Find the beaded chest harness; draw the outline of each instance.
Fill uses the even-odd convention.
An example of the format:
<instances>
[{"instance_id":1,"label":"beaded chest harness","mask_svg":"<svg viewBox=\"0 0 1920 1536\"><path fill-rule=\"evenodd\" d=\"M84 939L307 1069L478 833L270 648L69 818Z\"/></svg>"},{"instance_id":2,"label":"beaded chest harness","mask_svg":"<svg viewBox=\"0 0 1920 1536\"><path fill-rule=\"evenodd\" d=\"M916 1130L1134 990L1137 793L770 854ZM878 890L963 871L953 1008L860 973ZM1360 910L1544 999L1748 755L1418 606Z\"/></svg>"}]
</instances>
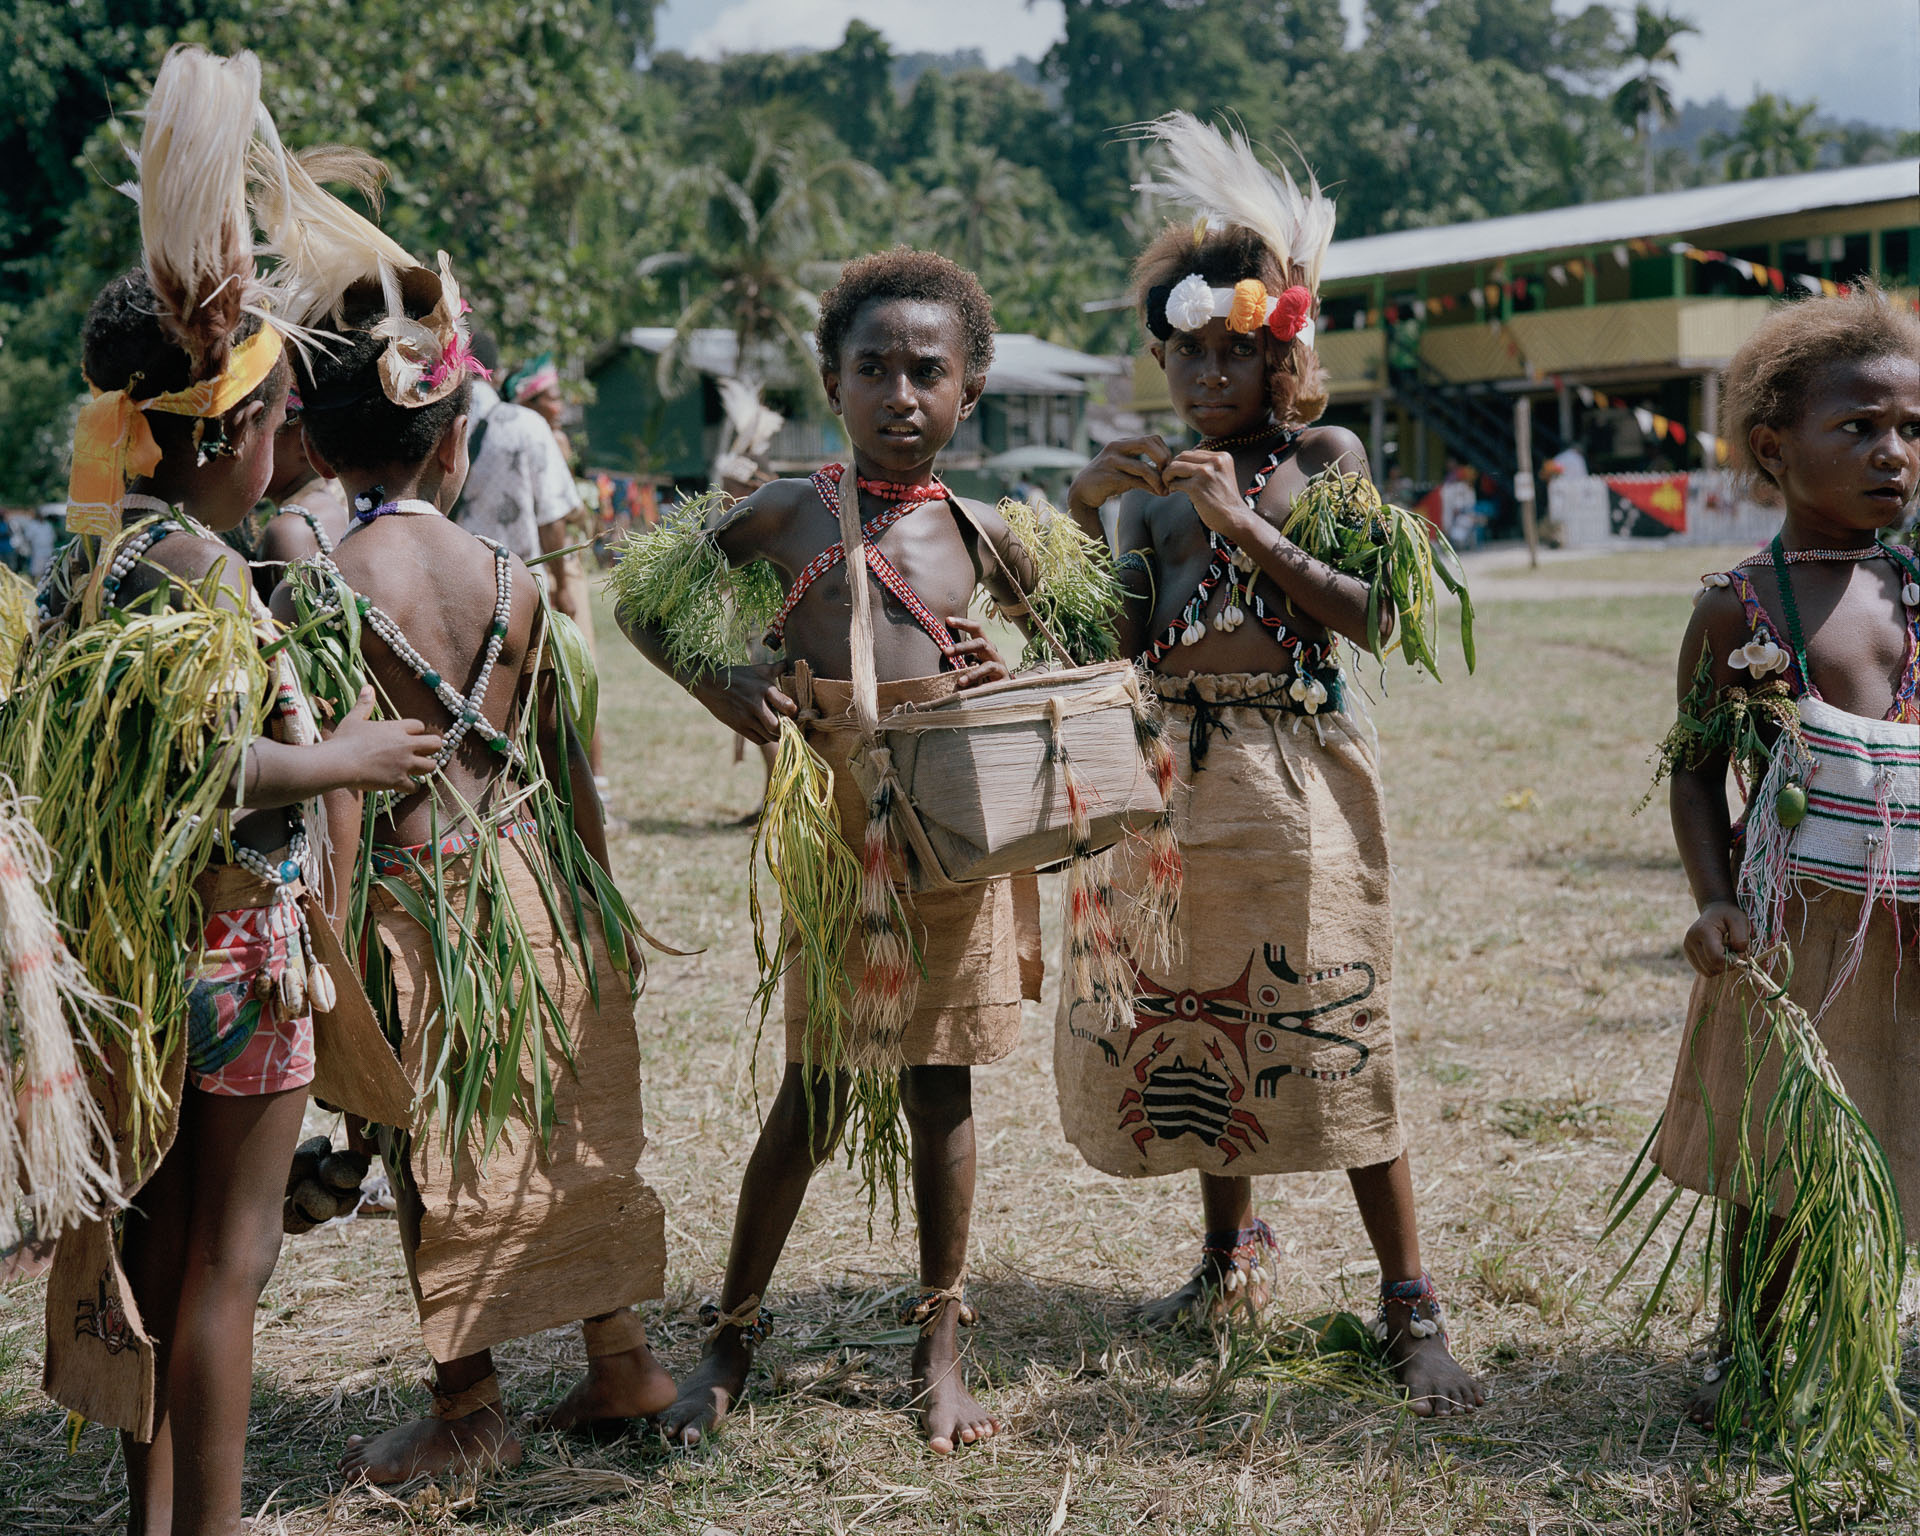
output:
<instances>
[{"instance_id":1,"label":"beaded chest harness","mask_svg":"<svg viewBox=\"0 0 1920 1536\"><path fill-rule=\"evenodd\" d=\"M909 486L859 479L856 487L894 503L870 521L862 521L862 535L869 574L903 605L940 650L945 664L958 668L961 664L951 632L932 612L878 547L876 541L883 532L921 506L948 500L951 493L938 479L924 485ZM786 595L766 636L766 644L775 650L783 647L785 627L794 608L819 577L845 561L844 545L837 540L819 553L800 573ZM823 506L836 520L839 515L842 466L834 463L816 472L810 479Z\"/></svg>"},{"instance_id":2,"label":"beaded chest harness","mask_svg":"<svg viewBox=\"0 0 1920 1536\"><path fill-rule=\"evenodd\" d=\"M1208 626L1203 616L1213 594L1223 581L1228 581L1227 601L1213 624L1222 633L1232 633L1246 620L1248 606L1257 622L1272 632L1276 643L1291 654L1296 674L1323 673L1331 668L1331 641L1310 641L1289 628L1280 614L1268 612L1264 598L1254 591L1259 569L1252 557L1209 528L1207 532L1209 563L1190 599L1180 613L1146 650L1148 664L1160 661L1178 645L1191 646L1206 636ZM1274 473L1293 452L1301 434L1292 430L1275 446L1242 494L1251 510Z\"/></svg>"},{"instance_id":3,"label":"beaded chest harness","mask_svg":"<svg viewBox=\"0 0 1920 1536\"><path fill-rule=\"evenodd\" d=\"M470 690L465 695L456 690L411 643L397 622L363 595L354 596L357 612L402 663L435 695L454 720L433 760L433 771L443 769L468 733L474 734L510 765L521 766L521 754L509 736L486 719L481 708L510 624L512 597L511 553L497 542L475 534L494 554L496 602L479 671ZM355 497L354 521L347 534L348 538L384 516L442 516L437 506L423 500L405 499L362 506L370 497ZM331 563L325 552L318 559Z\"/></svg>"}]
</instances>

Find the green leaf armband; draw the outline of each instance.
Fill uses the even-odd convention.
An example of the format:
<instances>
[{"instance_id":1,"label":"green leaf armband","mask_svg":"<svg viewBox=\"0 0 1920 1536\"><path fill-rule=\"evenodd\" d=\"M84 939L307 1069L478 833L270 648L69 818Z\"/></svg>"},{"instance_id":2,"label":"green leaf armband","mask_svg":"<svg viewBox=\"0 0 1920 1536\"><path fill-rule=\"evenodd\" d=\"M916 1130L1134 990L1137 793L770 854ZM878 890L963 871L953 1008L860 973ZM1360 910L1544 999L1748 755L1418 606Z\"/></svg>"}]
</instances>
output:
<instances>
[{"instance_id":1,"label":"green leaf armband","mask_svg":"<svg viewBox=\"0 0 1920 1536\"><path fill-rule=\"evenodd\" d=\"M1009 498L998 507L1013 537L1033 562L1037 576L1028 598L1030 610L1057 638L1077 663L1087 665L1119 659L1118 620L1125 597L1118 567L1104 541L1089 537L1067 516ZM1037 633L1029 641L1019 664L1024 667L1043 663L1051 653Z\"/></svg>"},{"instance_id":2,"label":"green leaf armband","mask_svg":"<svg viewBox=\"0 0 1920 1536\"><path fill-rule=\"evenodd\" d=\"M629 539L609 581L620 622L644 624L660 633L669 665L680 675L709 675L749 661L749 645L762 635L778 610L782 592L779 575L769 563L758 562L733 570L709 526L710 515L724 505L720 492L691 499L666 512L656 529Z\"/></svg>"},{"instance_id":3,"label":"green leaf armband","mask_svg":"<svg viewBox=\"0 0 1920 1536\"><path fill-rule=\"evenodd\" d=\"M1677 772L1694 770L1713 757L1724 756L1739 767L1750 785L1760 783L1774 752L1765 733L1767 727L1799 737L1799 711L1784 682L1777 679L1750 690L1736 686L1718 690L1713 681L1710 648L1704 644L1691 686L1681 702L1675 723L1653 752L1653 780L1635 812L1645 808L1661 784Z\"/></svg>"}]
</instances>

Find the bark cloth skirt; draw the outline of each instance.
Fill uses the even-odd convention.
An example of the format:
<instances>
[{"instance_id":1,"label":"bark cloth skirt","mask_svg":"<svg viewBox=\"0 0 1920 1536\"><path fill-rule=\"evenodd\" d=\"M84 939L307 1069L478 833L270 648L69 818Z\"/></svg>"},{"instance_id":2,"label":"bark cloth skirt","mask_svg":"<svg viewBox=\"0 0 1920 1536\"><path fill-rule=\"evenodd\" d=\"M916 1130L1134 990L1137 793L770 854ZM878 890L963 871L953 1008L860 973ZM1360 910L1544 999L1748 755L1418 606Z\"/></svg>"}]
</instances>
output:
<instances>
[{"instance_id":1,"label":"bark cloth skirt","mask_svg":"<svg viewBox=\"0 0 1920 1536\"><path fill-rule=\"evenodd\" d=\"M1038 1000L1042 968L1036 880L1029 875L901 896L925 968L901 1048L902 1065L985 1065L1007 1056L1018 1042L1023 997ZM788 676L781 683L801 704L803 714L818 713L805 724L808 742L833 771L833 795L844 837L858 851L867 819L865 800L849 766L861 740L851 709L850 682ZM807 1017L804 974L797 964L787 971L782 995L788 1062L805 1060ZM880 715L905 704L923 704L953 693L952 674L879 684ZM854 983L865 971L857 930L848 948L847 971Z\"/></svg>"},{"instance_id":2,"label":"bark cloth skirt","mask_svg":"<svg viewBox=\"0 0 1920 1536\"><path fill-rule=\"evenodd\" d=\"M1857 969L1823 1013L1819 1011L1859 929L1861 895L1808 882L1788 901L1786 934L1795 963L1787 994L1817 1020L1818 1033L1845 1088L1887 1153L1904 1212L1920 1212L1920 1108L1916 1108L1916 1088L1920 1086L1920 948L1915 945L1920 913L1911 905L1874 905ZM1653 1157L1664 1173L1680 1186L1725 1198L1729 1193L1751 1053L1757 1055L1759 1016L1743 1028L1742 997L1751 998L1751 986L1727 975L1694 979L1683 1040ZM1778 1053L1756 1063L1749 1144L1761 1155L1764 1114L1778 1081ZM1778 1137L1765 1148L1768 1156L1778 1152Z\"/></svg>"},{"instance_id":3,"label":"bark cloth skirt","mask_svg":"<svg viewBox=\"0 0 1920 1536\"><path fill-rule=\"evenodd\" d=\"M1272 674L1203 674L1188 678L1150 676L1175 755L1174 828L1185 871L1171 959L1140 956L1133 1027L1109 1033L1092 1008L1063 993L1055 1031L1055 1075L1064 1133L1090 1164L1113 1175L1142 1177L1190 1170L1229 1176L1353 1168L1390 1161L1403 1151L1389 1002L1394 946L1384 803L1366 720L1343 711L1308 717L1284 693L1291 678ZM1129 844L1116 854L1116 886L1122 902L1143 884L1144 858Z\"/></svg>"},{"instance_id":4,"label":"bark cloth skirt","mask_svg":"<svg viewBox=\"0 0 1920 1536\"><path fill-rule=\"evenodd\" d=\"M412 1275L425 1343L442 1362L664 1294L664 1207L637 1167L645 1146L636 1004L613 964L598 915L589 904L584 918L598 982L598 1001L572 961L541 893L545 862L537 837L526 830L502 840L508 892L534 949L547 990L567 1027L575 1056L570 1070L552 1037L546 1043L554 1081L555 1122L546 1146L524 1123L511 1119L483 1165L470 1154L455 1159L419 1110L408 1162L424 1208ZM368 923L390 958L403 1066L416 1084L439 1046L439 988L431 937L388 893L375 886ZM469 861L455 857L444 864L448 889L463 892Z\"/></svg>"}]
</instances>

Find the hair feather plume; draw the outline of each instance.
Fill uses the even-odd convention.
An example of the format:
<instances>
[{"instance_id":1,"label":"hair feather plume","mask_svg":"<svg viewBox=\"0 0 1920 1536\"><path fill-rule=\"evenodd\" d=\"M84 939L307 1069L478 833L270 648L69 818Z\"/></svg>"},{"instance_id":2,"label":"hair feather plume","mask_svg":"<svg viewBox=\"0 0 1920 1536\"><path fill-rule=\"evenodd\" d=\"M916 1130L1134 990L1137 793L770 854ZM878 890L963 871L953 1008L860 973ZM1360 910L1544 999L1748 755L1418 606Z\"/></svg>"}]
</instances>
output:
<instances>
[{"instance_id":1,"label":"hair feather plume","mask_svg":"<svg viewBox=\"0 0 1920 1536\"><path fill-rule=\"evenodd\" d=\"M233 331L256 296L252 223L247 203L246 165L255 133L278 138L260 99L260 65L250 51L224 59L192 45L176 45L163 60L146 113L138 161L141 234L147 275L163 307L162 324L188 354L195 381L214 376L226 366Z\"/></svg>"},{"instance_id":2,"label":"hair feather plume","mask_svg":"<svg viewBox=\"0 0 1920 1536\"><path fill-rule=\"evenodd\" d=\"M1336 210L1310 171L1304 191L1284 168L1264 165L1242 131L1221 132L1184 111L1173 111L1151 122L1135 125L1127 131L1131 137L1158 143L1167 152L1167 162L1155 177L1135 185L1135 190L1152 193L1185 206L1206 218L1250 229L1270 247L1286 269L1317 294L1323 261L1333 236Z\"/></svg>"},{"instance_id":3,"label":"hair feather plume","mask_svg":"<svg viewBox=\"0 0 1920 1536\"><path fill-rule=\"evenodd\" d=\"M256 144L251 171L255 214L267 240L264 248L280 260L264 282L279 314L296 327L344 322L344 299L349 289L363 282L379 283L389 318L405 318L400 275L420 265L404 248L322 186L322 181L354 189L377 210L386 167L362 150L326 145L288 156L276 142Z\"/></svg>"}]
</instances>

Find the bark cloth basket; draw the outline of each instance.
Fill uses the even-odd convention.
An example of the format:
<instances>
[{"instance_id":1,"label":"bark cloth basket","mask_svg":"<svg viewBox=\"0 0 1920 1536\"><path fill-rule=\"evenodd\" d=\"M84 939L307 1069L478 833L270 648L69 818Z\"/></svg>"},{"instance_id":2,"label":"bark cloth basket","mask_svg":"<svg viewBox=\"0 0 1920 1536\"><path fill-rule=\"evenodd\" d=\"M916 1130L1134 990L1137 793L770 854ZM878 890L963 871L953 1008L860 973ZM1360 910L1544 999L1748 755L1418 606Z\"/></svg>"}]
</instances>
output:
<instances>
[{"instance_id":1,"label":"bark cloth basket","mask_svg":"<svg viewBox=\"0 0 1920 1536\"><path fill-rule=\"evenodd\" d=\"M857 496L842 496L839 513L852 599L852 709L864 743L852 762L854 774L869 802L884 800L914 891L934 890L1085 859L1160 821L1166 810L1164 787L1143 753L1140 721L1153 712L1130 662L1078 667L1050 631L1035 621L1064 668L985 685L924 706L904 706L880 718L873 646L873 615ZM970 510L956 498L953 503L1018 592L1025 593Z\"/></svg>"}]
</instances>

